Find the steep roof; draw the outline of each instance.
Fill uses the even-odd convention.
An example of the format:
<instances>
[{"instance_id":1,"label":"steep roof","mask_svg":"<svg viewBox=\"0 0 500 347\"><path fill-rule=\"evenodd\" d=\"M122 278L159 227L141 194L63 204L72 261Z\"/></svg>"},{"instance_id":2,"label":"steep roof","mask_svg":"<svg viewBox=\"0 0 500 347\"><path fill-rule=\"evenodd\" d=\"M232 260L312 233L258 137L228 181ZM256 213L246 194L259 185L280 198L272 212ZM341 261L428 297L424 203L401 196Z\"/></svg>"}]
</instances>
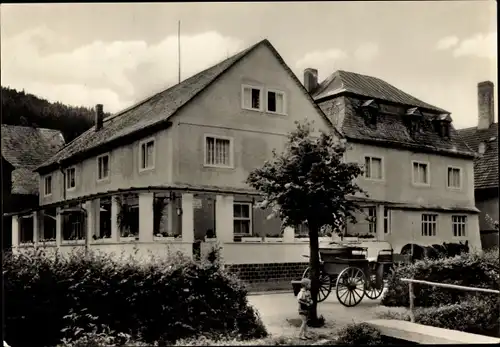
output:
<instances>
[{"instance_id":1,"label":"steep roof","mask_svg":"<svg viewBox=\"0 0 500 347\"><path fill-rule=\"evenodd\" d=\"M371 143L432 152L455 156L473 157L474 153L458 135L455 129L451 125L449 138L441 137L434 128L432 120L446 120L451 121L448 112L419 100L378 78L345 71L337 71L328 78L313 92L313 96L317 103L339 132L348 139ZM382 104L387 101L406 107L405 111L397 114L380 111L377 116L376 126L367 124L360 107L367 103L366 99L378 100ZM419 131L412 134L408 126L408 118L416 115L422 117ZM337 97L344 95L345 107L339 107Z\"/></svg>"},{"instance_id":2,"label":"steep roof","mask_svg":"<svg viewBox=\"0 0 500 347\"><path fill-rule=\"evenodd\" d=\"M238 62L261 45L266 45L273 53L283 66L295 80L298 86L303 90L304 94L315 106L320 114L325 116L315 103L297 78L283 60L279 54L267 39L265 39L235 55L183 81L116 114L104 119L102 128L97 132L93 127L68 144L59 152L36 169L43 170L58 163L99 148L116 140L166 121L203 91Z\"/></svg>"},{"instance_id":3,"label":"steep roof","mask_svg":"<svg viewBox=\"0 0 500 347\"><path fill-rule=\"evenodd\" d=\"M396 103L404 105L419 107L444 113L449 113L448 111L424 102L410 95L381 79L374 77L346 71L338 70L323 81L313 92L313 98L319 102L324 98L348 92L357 95Z\"/></svg>"},{"instance_id":4,"label":"steep roof","mask_svg":"<svg viewBox=\"0 0 500 347\"><path fill-rule=\"evenodd\" d=\"M475 127L467 128L458 130L458 134L467 144L470 148L477 152L480 143L485 143L485 152L477 157L474 162L474 171L475 189L499 187L498 156L498 123L493 123L488 129L480 130Z\"/></svg>"},{"instance_id":5,"label":"steep roof","mask_svg":"<svg viewBox=\"0 0 500 347\"><path fill-rule=\"evenodd\" d=\"M2 156L13 165L14 169L12 173L12 193L17 194L38 194L38 183L37 174L33 172L35 168L60 150L65 143L63 135L60 131L52 129L8 125L2 124L1 129Z\"/></svg>"}]
</instances>

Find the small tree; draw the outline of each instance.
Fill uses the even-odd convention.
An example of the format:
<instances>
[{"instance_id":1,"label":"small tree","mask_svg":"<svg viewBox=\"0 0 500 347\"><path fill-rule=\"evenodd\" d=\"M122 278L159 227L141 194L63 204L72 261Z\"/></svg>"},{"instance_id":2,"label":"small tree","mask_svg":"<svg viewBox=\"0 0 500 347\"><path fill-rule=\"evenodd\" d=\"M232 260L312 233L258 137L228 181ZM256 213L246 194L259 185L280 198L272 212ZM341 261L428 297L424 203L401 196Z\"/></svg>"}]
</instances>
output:
<instances>
[{"instance_id":1,"label":"small tree","mask_svg":"<svg viewBox=\"0 0 500 347\"><path fill-rule=\"evenodd\" d=\"M272 160L266 161L262 168L255 169L249 176L247 180L248 184L262 193L266 199L259 205L261 209L272 208L271 218L277 216L282 220L284 226L295 227L307 221L309 231L310 255L311 292L313 299L313 306L310 325L318 324L317 309L317 297L319 289L319 279L320 271L318 234L321 227L325 225L331 225L338 233L343 229L347 221L356 222L354 212L360 208L355 202L347 198L358 192L365 193L352 181L363 172L357 163L343 163L343 155L346 149L344 145L336 142L334 137L330 134L322 133L319 138L311 138L311 123L297 123L297 128L288 137L288 141L285 150L282 154L278 154L274 150Z\"/></svg>"}]
</instances>

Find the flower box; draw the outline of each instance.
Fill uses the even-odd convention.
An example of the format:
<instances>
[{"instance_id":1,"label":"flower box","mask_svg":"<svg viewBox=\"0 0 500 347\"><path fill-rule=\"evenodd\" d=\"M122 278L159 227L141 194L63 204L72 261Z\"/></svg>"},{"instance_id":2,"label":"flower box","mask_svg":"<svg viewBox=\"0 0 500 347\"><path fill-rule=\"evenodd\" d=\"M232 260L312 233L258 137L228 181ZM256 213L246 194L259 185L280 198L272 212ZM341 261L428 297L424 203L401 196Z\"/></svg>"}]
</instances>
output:
<instances>
[{"instance_id":1,"label":"flower box","mask_svg":"<svg viewBox=\"0 0 500 347\"><path fill-rule=\"evenodd\" d=\"M166 236L156 235L153 237L154 241L166 241L171 242L176 240L176 237L174 236Z\"/></svg>"},{"instance_id":2,"label":"flower box","mask_svg":"<svg viewBox=\"0 0 500 347\"><path fill-rule=\"evenodd\" d=\"M207 242L216 242L217 240L217 238L216 237L212 238L210 238L206 237L204 241Z\"/></svg>"},{"instance_id":3,"label":"flower box","mask_svg":"<svg viewBox=\"0 0 500 347\"><path fill-rule=\"evenodd\" d=\"M297 238L296 236L294 239L294 242L309 242L309 237Z\"/></svg>"},{"instance_id":4,"label":"flower box","mask_svg":"<svg viewBox=\"0 0 500 347\"><path fill-rule=\"evenodd\" d=\"M262 238L260 237L242 237L241 240L241 242L262 242Z\"/></svg>"},{"instance_id":5,"label":"flower box","mask_svg":"<svg viewBox=\"0 0 500 347\"><path fill-rule=\"evenodd\" d=\"M283 242L283 238L281 237L265 237L264 240L264 242Z\"/></svg>"},{"instance_id":6,"label":"flower box","mask_svg":"<svg viewBox=\"0 0 500 347\"><path fill-rule=\"evenodd\" d=\"M139 239L138 235L137 237L133 236L125 237L120 236L120 241L123 242L134 242L139 240Z\"/></svg>"}]
</instances>

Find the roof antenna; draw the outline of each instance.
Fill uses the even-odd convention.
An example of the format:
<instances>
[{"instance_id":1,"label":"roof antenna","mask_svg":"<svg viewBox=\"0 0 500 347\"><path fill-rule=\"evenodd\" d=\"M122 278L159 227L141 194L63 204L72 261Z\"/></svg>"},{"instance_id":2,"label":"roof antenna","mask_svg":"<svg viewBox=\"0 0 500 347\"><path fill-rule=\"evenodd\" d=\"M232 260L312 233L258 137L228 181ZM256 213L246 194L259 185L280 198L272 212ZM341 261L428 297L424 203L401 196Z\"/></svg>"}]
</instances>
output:
<instances>
[{"instance_id":1,"label":"roof antenna","mask_svg":"<svg viewBox=\"0 0 500 347\"><path fill-rule=\"evenodd\" d=\"M181 81L181 54L180 37L180 19L178 22L178 83L182 82Z\"/></svg>"}]
</instances>

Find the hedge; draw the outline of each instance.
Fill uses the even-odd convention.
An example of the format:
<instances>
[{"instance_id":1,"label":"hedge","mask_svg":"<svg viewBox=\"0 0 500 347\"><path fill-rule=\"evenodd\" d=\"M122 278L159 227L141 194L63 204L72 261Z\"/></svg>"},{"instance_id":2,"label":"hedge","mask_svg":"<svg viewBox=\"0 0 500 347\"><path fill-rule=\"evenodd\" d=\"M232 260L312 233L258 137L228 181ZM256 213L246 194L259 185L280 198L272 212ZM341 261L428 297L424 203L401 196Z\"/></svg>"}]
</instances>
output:
<instances>
[{"instance_id":1,"label":"hedge","mask_svg":"<svg viewBox=\"0 0 500 347\"><path fill-rule=\"evenodd\" d=\"M6 255L3 262L5 303L4 308L5 341L14 346L54 346L70 333L80 332L90 326L103 326L117 332L128 334L135 340L141 340L149 343L155 341L171 341L203 334L209 334L232 336L244 339L264 337L267 333L257 313L247 302L246 292L237 279L223 271L217 262L197 263L178 254L169 256L165 259L152 258L149 262L141 263L133 259L127 259L91 252L86 255L78 250L66 257L45 254L41 249L17 255ZM69 331L61 331L69 326Z\"/></svg>"},{"instance_id":2,"label":"hedge","mask_svg":"<svg viewBox=\"0 0 500 347\"><path fill-rule=\"evenodd\" d=\"M453 284L474 287L494 289L499 289L499 264L498 249L480 254L474 253L464 254L451 258L432 260L422 260L415 263L396 267L393 274L389 277L388 288L383 297L381 303L385 306L409 306L409 292L408 283L402 282L400 278L411 278L433 282ZM482 298L492 296L489 294L472 292L414 284L415 306L427 307L454 304L462 301L467 298L477 296Z\"/></svg>"},{"instance_id":3,"label":"hedge","mask_svg":"<svg viewBox=\"0 0 500 347\"><path fill-rule=\"evenodd\" d=\"M416 323L437 327L491 336L495 337L499 337L500 331L500 304L498 299L494 298L482 299L474 297L457 304L445 305L438 307L422 307L415 309L414 314ZM402 313L385 312L377 314L378 318L385 319L397 319L410 321L410 317L408 312Z\"/></svg>"}]
</instances>

